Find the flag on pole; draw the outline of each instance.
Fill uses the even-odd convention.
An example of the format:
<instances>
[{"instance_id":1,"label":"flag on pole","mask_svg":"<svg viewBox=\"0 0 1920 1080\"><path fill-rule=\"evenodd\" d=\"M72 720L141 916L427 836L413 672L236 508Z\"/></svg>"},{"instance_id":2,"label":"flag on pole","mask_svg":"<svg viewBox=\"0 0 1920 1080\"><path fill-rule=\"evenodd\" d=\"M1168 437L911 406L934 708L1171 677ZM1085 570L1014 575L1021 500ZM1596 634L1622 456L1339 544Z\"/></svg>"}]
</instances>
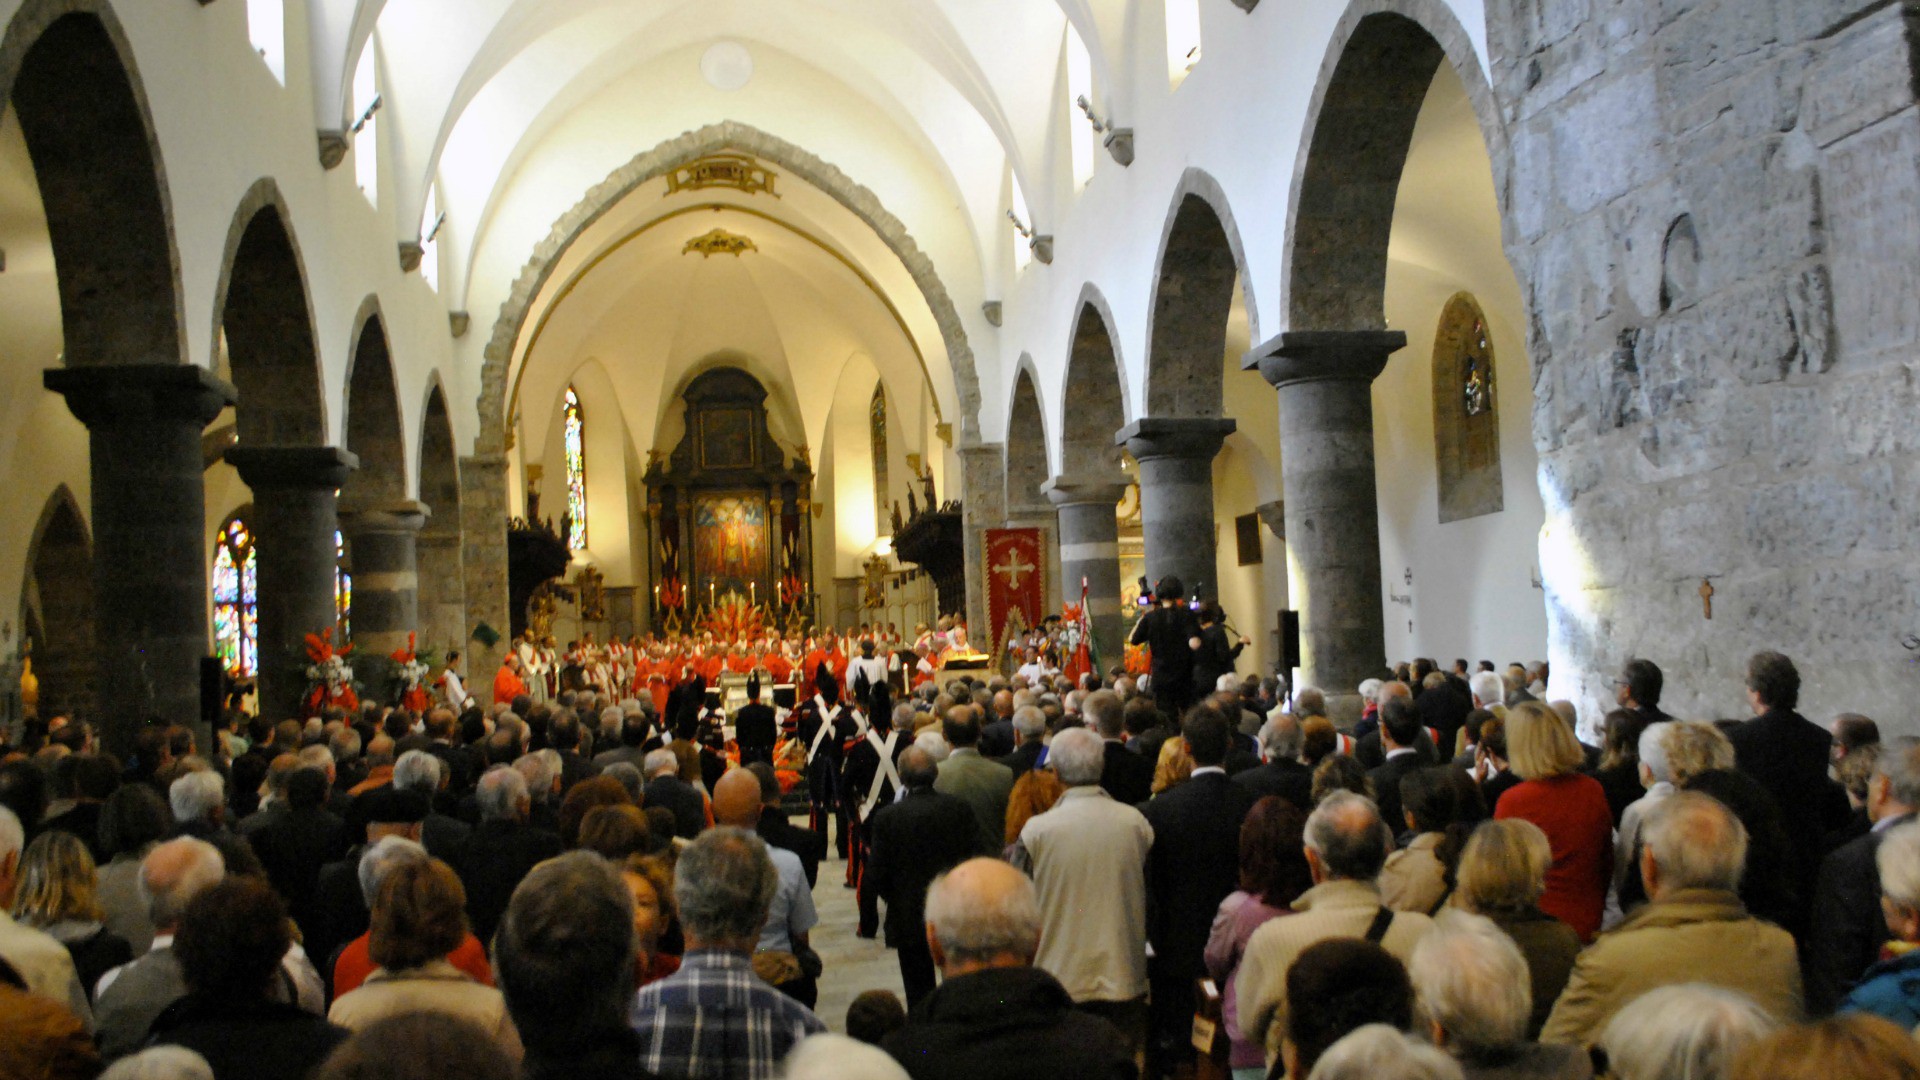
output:
<instances>
[{"instance_id":1,"label":"flag on pole","mask_svg":"<svg viewBox=\"0 0 1920 1080\"><path fill-rule=\"evenodd\" d=\"M1083 576L1081 597L1078 607L1068 604L1066 614L1074 629L1075 642L1064 674L1077 682L1080 676L1088 672L1098 672L1100 663L1097 644L1094 640L1088 608L1088 580Z\"/></svg>"}]
</instances>

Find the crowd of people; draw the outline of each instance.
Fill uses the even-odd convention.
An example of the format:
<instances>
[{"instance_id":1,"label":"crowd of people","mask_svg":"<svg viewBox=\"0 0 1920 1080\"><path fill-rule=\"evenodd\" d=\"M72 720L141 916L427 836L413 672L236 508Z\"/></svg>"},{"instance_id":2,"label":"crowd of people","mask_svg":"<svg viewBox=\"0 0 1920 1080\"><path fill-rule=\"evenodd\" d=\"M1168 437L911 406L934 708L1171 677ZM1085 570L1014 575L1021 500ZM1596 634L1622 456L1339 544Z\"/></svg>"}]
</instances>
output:
<instances>
[{"instance_id":1,"label":"crowd of people","mask_svg":"<svg viewBox=\"0 0 1920 1080\"><path fill-rule=\"evenodd\" d=\"M804 701L715 713L696 674L658 703L622 683L414 712L375 703L299 721L230 715L204 746L187 727L150 723L117 758L79 718L55 717L0 753L0 1077L279 1080L392 1077L941 1078L1047 1077L1544 1078L1920 1077L1920 738L1888 738L1856 714L1817 724L1798 714L1799 673L1785 655L1753 656L1742 719L1680 720L1661 711L1663 672L1643 658L1625 663L1591 746L1572 705L1546 697L1546 666L1413 662L1364 683L1359 724L1337 728L1321 691L1221 672L1202 697L1192 677L1164 679L1190 613L1178 604L1158 609L1153 673L962 675L895 689L900 680L817 663ZM861 936L881 937L897 956L904 996L879 989L856 997L838 1036L815 1011L830 970L812 945L820 865L836 850L857 893Z\"/></svg>"}]
</instances>

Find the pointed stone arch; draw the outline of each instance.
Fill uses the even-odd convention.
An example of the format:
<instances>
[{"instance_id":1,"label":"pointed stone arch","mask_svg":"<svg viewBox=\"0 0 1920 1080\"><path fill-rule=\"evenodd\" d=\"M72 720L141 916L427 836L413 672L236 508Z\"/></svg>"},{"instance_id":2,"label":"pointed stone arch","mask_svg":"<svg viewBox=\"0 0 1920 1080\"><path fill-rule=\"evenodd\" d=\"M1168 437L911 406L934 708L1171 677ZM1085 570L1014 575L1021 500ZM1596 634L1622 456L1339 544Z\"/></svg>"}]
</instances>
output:
<instances>
[{"instance_id":1,"label":"pointed stone arch","mask_svg":"<svg viewBox=\"0 0 1920 1080\"><path fill-rule=\"evenodd\" d=\"M1118 472L1123 455L1114 438L1129 416L1124 364L1112 328L1114 324L1109 304L1095 285L1083 287L1069 343L1069 351L1060 404L1061 472L1066 475L1104 475Z\"/></svg>"},{"instance_id":2,"label":"pointed stone arch","mask_svg":"<svg viewBox=\"0 0 1920 1080\"><path fill-rule=\"evenodd\" d=\"M955 379L963 435L977 430L980 393L974 357L960 315L934 265L898 218L888 211L874 193L831 164L804 149L751 126L729 120L680 135L636 156L587 192L580 202L561 216L515 279L484 350L478 406L480 426L476 455L503 455L506 446L508 378L517 344L539 294L581 233L640 186L694 159L728 150L748 153L775 164L828 195L871 228L900 261L918 287L938 325Z\"/></svg>"},{"instance_id":3,"label":"pointed stone arch","mask_svg":"<svg viewBox=\"0 0 1920 1080\"><path fill-rule=\"evenodd\" d=\"M1144 417L1220 417L1224 410L1223 358L1236 281L1245 297L1252 340L1258 340L1257 314L1244 248L1223 190L1211 176L1195 167L1187 169L1177 187L1161 237L1149 321Z\"/></svg>"},{"instance_id":4,"label":"pointed stone arch","mask_svg":"<svg viewBox=\"0 0 1920 1080\"><path fill-rule=\"evenodd\" d=\"M346 381L344 423L346 448L360 458L360 468L352 474L341 494L343 504L366 505L396 502L408 496L404 429L390 347L377 297L367 296L355 320L354 345Z\"/></svg>"},{"instance_id":5,"label":"pointed stone arch","mask_svg":"<svg viewBox=\"0 0 1920 1080\"><path fill-rule=\"evenodd\" d=\"M214 309L216 343L224 328L234 385L238 391L237 424L242 446L320 446L328 444L328 429L311 298L286 204L272 178L261 178L242 197L232 218Z\"/></svg>"},{"instance_id":6,"label":"pointed stone arch","mask_svg":"<svg viewBox=\"0 0 1920 1080\"><path fill-rule=\"evenodd\" d=\"M95 620L91 537L79 503L64 483L51 494L42 509L28 551L20 614L23 637L32 642L34 669L40 686L38 715L44 718L60 713L90 714L96 699Z\"/></svg>"},{"instance_id":7,"label":"pointed stone arch","mask_svg":"<svg viewBox=\"0 0 1920 1080\"><path fill-rule=\"evenodd\" d=\"M1031 357L1023 354L1020 360L1010 401L1005 441L1005 499L1009 518L1025 511L1051 516L1051 509L1041 488L1051 476L1045 415L1038 389L1039 381Z\"/></svg>"},{"instance_id":8,"label":"pointed stone arch","mask_svg":"<svg viewBox=\"0 0 1920 1080\"><path fill-rule=\"evenodd\" d=\"M1399 186L1417 118L1441 63L1451 64L1459 75L1478 118L1492 165L1496 192L1505 209L1510 165L1505 129L1469 35L1442 0L1353 0L1334 31L1309 108L1290 193L1281 287L1281 307L1289 331L1379 331L1385 329L1385 289L1389 242Z\"/></svg>"},{"instance_id":9,"label":"pointed stone arch","mask_svg":"<svg viewBox=\"0 0 1920 1080\"><path fill-rule=\"evenodd\" d=\"M0 86L15 105L41 193L56 267L63 326L64 364L73 367L134 363L170 365L184 361L185 319L166 179L151 116L129 43L110 5L102 0L30 0L13 16L0 43Z\"/></svg>"}]
</instances>

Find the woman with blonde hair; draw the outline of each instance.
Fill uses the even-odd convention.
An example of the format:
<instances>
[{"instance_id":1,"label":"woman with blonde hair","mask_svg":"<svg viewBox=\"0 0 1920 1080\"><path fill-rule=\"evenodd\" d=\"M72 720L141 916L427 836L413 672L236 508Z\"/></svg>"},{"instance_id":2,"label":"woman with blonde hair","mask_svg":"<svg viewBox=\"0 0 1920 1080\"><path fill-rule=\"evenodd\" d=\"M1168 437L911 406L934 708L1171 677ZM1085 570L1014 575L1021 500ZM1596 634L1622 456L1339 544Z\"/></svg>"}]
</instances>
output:
<instances>
[{"instance_id":1,"label":"woman with blonde hair","mask_svg":"<svg viewBox=\"0 0 1920 1080\"><path fill-rule=\"evenodd\" d=\"M1532 1011L1527 1038L1536 1038L1567 982L1582 944L1577 934L1565 923L1540 909L1539 902L1546 889L1546 877L1553 858L1547 834L1531 822L1518 818L1484 822L1470 835L1459 862L1451 905L1488 918L1517 943L1528 967L1532 985Z\"/></svg>"},{"instance_id":2,"label":"woman with blonde hair","mask_svg":"<svg viewBox=\"0 0 1920 1080\"><path fill-rule=\"evenodd\" d=\"M673 893L673 872L671 864L659 856L633 855L619 863L620 873L634 900L635 956L636 989L678 972L682 958L663 951L660 944L676 917Z\"/></svg>"},{"instance_id":3,"label":"woman with blonde hair","mask_svg":"<svg viewBox=\"0 0 1920 1080\"><path fill-rule=\"evenodd\" d=\"M382 878L372 906L369 951L378 968L356 989L336 998L327 1016L332 1023L356 1032L386 1018L410 1012L432 1012L468 1021L485 1030L516 1063L523 1057L522 1045L499 990L479 983L445 959L467 937L466 895L458 877L444 861L431 859L396 863Z\"/></svg>"},{"instance_id":4,"label":"woman with blonde hair","mask_svg":"<svg viewBox=\"0 0 1920 1080\"><path fill-rule=\"evenodd\" d=\"M85 844L71 833L50 829L29 844L20 860L11 914L22 923L44 932L67 947L81 985L90 1000L96 983L106 971L133 960L130 943L105 928L103 911L96 893L96 865Z\"/></svg>"},{"instance_id":5,"label":"woman with blonde hair","mask_svg":"<svg viewBox=\"0 0 1920 1080\"><path fill-rule=\"evenodd\" d=\"M1572 927L1584 941L1590 940L1601 927L1607 891L1611 883L1613 820L1605 791L1598 781L1580 772L1586 756L1569 723L1551 708L1538 702L1521 702L1509 707L1504 726L1510 770L1523 781L1501 795L1494 812L1495 819L1524 818L1539 827L1548 839L1552 854L1539 907Z\"/></svg>"}]
</instances>

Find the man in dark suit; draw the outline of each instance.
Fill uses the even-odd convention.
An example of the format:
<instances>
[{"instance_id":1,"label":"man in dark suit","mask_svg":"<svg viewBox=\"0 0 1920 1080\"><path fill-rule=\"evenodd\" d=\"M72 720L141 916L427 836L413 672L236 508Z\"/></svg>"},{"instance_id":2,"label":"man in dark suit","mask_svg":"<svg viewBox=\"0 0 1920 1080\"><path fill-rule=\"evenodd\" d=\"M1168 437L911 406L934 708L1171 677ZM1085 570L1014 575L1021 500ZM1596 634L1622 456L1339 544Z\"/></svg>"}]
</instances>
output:
<instances>
[{"instance_id":1,"label":"man in dark suit","mask_svg":"<svg viewBox=\"0 0 1920 1080\"><path fill-rule=\"evenodd\" d=\"M350 845L344 820L325 807L329 786L326 774L317 768L298 768L287 780L288 811L275 817L252 837L252 844L276 891L288 900L290 915L302 926L314 924L320 916L314 906L318 876L323 865L342 858Z\"/></svg>"},{"instance_id":2,"label":"man in dark suit","mask_svg":"<svg viewBox=\"0 0 1920 1080\"><path fill-rule=\"evenodd\" d=\"M1180 737L1195 766L1189 779L1164 791L1141 808L1154 832L1145 873L1149 912L1147 936L1154 952L1149 962L1151 1013L1149 1049L1151 1075L1165 1075L1191 1056L1187 1044L1194 1012L1193 985L1207 971L1203 956L1212 923L1222 901L1237 887L1239 828L1254 799L1250 791L1229 779L1224 768L1235 720L1215 705L1204 704L1189 711Z\"/></svg>"},{"instance_id":3,"label":"man in dark suit","mask_svg":"<svg viewBox=\"0 0 1920 1080\"><path fill-rule=\"evenodd\" d=\"M657 743L658 739L652 739L652 725L645 712L635 710L624 714L620 731L619 744L595 754L593 761L595 768L602 771L609 765L621 762L629 763L644 773L644 758L650 749L649 742Z\"/></svg>"},{"instance_id":4,"label":"man in dark suit","mask_svg":"<svg viewBox=\"0 0 1920 1080\"><path fill-rule=\"evenodd\" d=\"M1100 785L1114 800L1129 805L1135 805L1150 798L1156 761L1131 751L1121 740L1124 730L1124 707L1118 695L1111 691L1102 690L1089 695L1082 707L1088 725L1105 740L1105 762Z\"/></svg>"},{"instance_id":5,"label":"man in dark suit","mask_svg":"<svg viewBox=\"0 0 1920 1080\"><path fill-rule=\"evenodd\" d=\"M1754 779L1772 796L1788 834L1789 849L1788 883L1799 904L1785 928L1802 939L1808 928L1806 916L1822 856L1820 845L1824 833L1843 824L1849 808L1843 790L1828 777L1832 740L1829 732L1795 712L1801 680L1790 658L1768 650L1749 659L1746 682L1748 698L1754 717L1730 731L1738 770Z\"/></svg>"},{"instance_id":6,"label":"man in dark suit","mask_svg":"<svg viewBox=\"0 0 1920 1080\"><path fill-rule=\"evenodd\" d=\"M1451 758L1458 733L1472 707L1471 696L1459 693L1443 674L1431 670L1423 678L1415 700L1416 710L1423 725L1433 730L1437 737L1438 758L1442 761Z\"/></svg>"},{"instance_id":7,"label":"man in dark suit","mask_svg":"<svg viewBox=\"0 0 1920 1080\"><path fill-rule=\"evenodd\" d=\"M1410 700L1404 697L1391 697L1384 702L1380 711L1380 731L1385 761L1368 772L1382 819L1396 836L1406 830L1399 790L1400 779L1427 764L1417 749L1423 733L1419 714Z\"/></svg>"},{"instance_id":8,"label":"man in dark suit","mask_svg":"<svg viewBox=\"0 0 1920 1080\"><path fill-rule=\"evenodd\" d=\"M748 704L737 710L734 716L735 740L739 750L741 765L761 762L771 764L778 734L777 718L774 709L760 702L760 685L757 677L751 677L747 684Z\"/></svg>"},{"instance_id":9,"label":"man in dark suit","mask_svg":"<svg viewBox=\"0 0 1920 1080\"><path fill-rule=\"evenodd\" d=\"M416 792L435 806L443 804L448 790L448 781L444 761L424 751L408 751L395 765L390 786L395 789ZM471 831L470 824L436 809L430 811L422 822L418 839L432 856L452 864ZM363 831L365 820L358 812L359 804L357 799L353 811L347 814L351 832Z\"/></svg>"},{"instance_id":10,"label":"man in dark suit","mask_svg":"<svg viewBox=\"0 0 1920 1080\"><path fill-rule=\"evenodd\" d=\"M679 761L672 750L663 748L649 753L646 759L646 785L643 799L647 807L661 806L673 811L675 821L675 836L691 841L706 825L705 803L698 790L678 777Z\"/></svg>"},{"instance_id":11,"label":"man in dark suit","mask_svg":"<svg viewBox=\"0 0 1920 1080\"><path fill-rule=\"evenodd\" d=\"M423 793L387 785L362 794L355 799L356 817L365 823L344 857L321 868L317 878L314 904L319 916L313 925L302 925L304 947L323 978L331 987L337 955L344 946L369 930L370 908L359 876L359 863L368 850L390 835L419 843L423 823L429 814L429 800Z\"/></svg>"},{"instance_id":12,"label":"man in dark suit","mask_svg":"<svg viewBox=\"0 0 1920 1080\"><path fill-rule=\"evenodd\" d=\"M756 825L757 834L771 846L792 852L801 860L809 887L816 884L819 864L826 855L826 838L811 830L792 825L782 806L783 797L774 768L766 763L756 762L745 767L759 780L763 809Z\"/></svg>"},{"instance_id":13,"label":"man in dark suit","mask_svg":"<svg viewBox=\"0 0 1920 1080\"><path fill-rule=\"evenodd\" d=\"M477 791L481 819L469 837L456 868L466 890L468 914L473 933L483 942L490 941L514 889L535 865L562 852L563 846L557 834L527 824L531 803L524 776L510 767L494 769L481 778Z\"/></svg>"},{"instance_id":14,"label":"man in dark suit","mask_svg":"<svg viewBox=\"0 0 1920 1080\"><path fill-rule=\"evenodd\" d=\"M1825 857L1820 868L1811 911L1810 934L1805 951L1808 1012L1816 1017L1830 1013L1862 973L1878 959L1881 947L1890 937L1880 903L1882 889L1876 859L1878 847L1889 830L1912 819L1920 806L1920 739L1900 738L1883 743L1868 789L1866 810L1873 824L1869 832L1846 843Z\"/></svg>"},{"instance_id":15,"label":"man in dark suit","mask_svg":"<svg viewBox=\"0 0 1920 1080\"><path fill-rule=\"evenodd\" d=\"M897 951L909 1011L935 988L935 967L925 933L925 901L929 885L936 876L978 853L978 831L973 811L963 800L936 792L937 763L919 747L910 747L901 754L897 765L907 794L898 802L878 809L869 824L870 850L866 871L868 885L886 901L885 942Z\"/></svg>"},{"instance_id":16,"label":"man in dark suit","mask_svg":"<svg viewBox=\"0 0 1920 1080\"><path fill-rule=\"evenodd\" d=\"M581 726L577 714L570 709L557 710L549 725L549 743L561 759L560 787L554 798L562 799L576 784L597 774L597 770L592 761L578 753L581 737Z\"/></svg>"},{"instance_id":17,"label":"man in dark suit","mask_svg":"<svg viewBox=\"0 0 1920 1080\"><path fill-rule=\"evenodd\" d=\"M1015 780L1035 768L1045 751L1044 740L1046 728L1045 714L1035 706L1017 711L1014 724L1019 743L1011 753L995 760L1011 769Z\"/></svg>"},{"instance_id":18,"label":"man in dark suit","mask_svg":"<svg viewBox=\"0 0 1920 1080\"><path fill-rule=\"evenodd\" d=\"M994 694L991 700L993 717L983 725L979 746L982 754L991 757L999 757L1011 753L1015 748L1016 735L1014 694L1010 691L1003 690Z\"/></svg>"},{"instance_id":19,"label":"man in dark suit","mask_svg":"<svg viewBox=\"0 0 1920 1080\"><path fill-rule=\"evenodd\" d=\"M1261 734L1267 756L1267 764L1232 775L1234 782L1247 789L1254 801L1270 795L1284 798L1303 813L1311 811L1312 770L1297 759L1304 739L1298 719L1290 714L1283 714L1265 724Z\"/></svg>"}]
</instances>

